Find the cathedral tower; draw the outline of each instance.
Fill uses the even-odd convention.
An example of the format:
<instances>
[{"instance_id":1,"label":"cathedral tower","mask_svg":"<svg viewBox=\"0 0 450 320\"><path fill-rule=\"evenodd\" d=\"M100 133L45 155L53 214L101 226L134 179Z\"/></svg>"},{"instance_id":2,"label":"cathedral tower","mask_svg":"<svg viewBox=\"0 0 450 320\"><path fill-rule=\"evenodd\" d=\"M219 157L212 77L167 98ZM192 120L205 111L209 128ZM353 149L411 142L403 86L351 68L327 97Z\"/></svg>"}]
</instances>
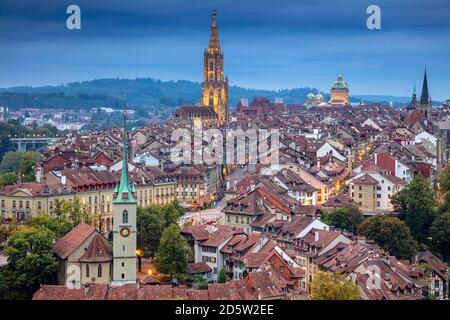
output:
<instances>
[{"instance_id":1,"label":"cathedral tower","mask_svg":"<svg viewBox=\"0 0 450 320\"><path fill-rule=\"evenodd\" d=\"M132 283L136 283L137 278L136 267L136 238L137 234L136 223L136 217L137 203L134 185L130 183L128 174L126 116L124 111L124 128L123 132L124 136L122 166L120 182L116 187L113 198L113 278L112 285L122 285Z\"/></svg>"},{"instance_id":2,"label":"cathedral tower","mask_svg":"<svg viewBox=\"0 0 450 320\"><path fill-rule=\"evenodd\" d=\"M202 83L202 99L201 104L204 106L212 106L218 118L218 122L221 126L226 123L228 119L228 80L224 74L224 59L222 51L221 53L216 21L216 11L213 9L212 16L212 20L211 31L208 48L204 51L204 80Z\"/></svg>"}]
</instances>

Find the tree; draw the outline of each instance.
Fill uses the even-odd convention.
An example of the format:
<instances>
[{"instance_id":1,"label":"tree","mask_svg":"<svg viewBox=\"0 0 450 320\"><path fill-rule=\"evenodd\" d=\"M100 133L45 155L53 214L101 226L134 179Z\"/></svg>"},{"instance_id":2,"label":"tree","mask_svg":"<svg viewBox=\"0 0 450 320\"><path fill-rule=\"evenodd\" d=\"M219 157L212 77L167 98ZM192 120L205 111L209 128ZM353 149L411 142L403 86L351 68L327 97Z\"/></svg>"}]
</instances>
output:
<instances>
[{"instance_id":1,"label":"tree","mask_svg":"<svg viewBox=\"0 0 450 320\"><path fill-rule=\"evenodd\" d=\"M26 224L32 227L44 227L52 231L56 239L60 238L70 231L74 226L73 222L66 218L52 218L48 213L44 212L40 212L38 216L29 218Z\"/></svg>"},{"instance_id":2,"label":"tree","mask_svg":"<svg viewBox=\"0 0 450 320\"><path fill-rule=\"evenodd\" d=\"M3 173L0 177L0 183L4 186L11 185L15 183L16 181L16 174L13 172L5 172L7 173Z\"/></svg>"},{"instance_id":3,"label":"tree","mask_svg":"<svg viewBox=\"0 0 450 320\"><path fill-rule=\"evenodd\" d=\"M180 214L176 208L173 204L168 204L163 206L162 205L161 211L164 217L165 222L165 226L167 227L172 224L176 224L180 216Z\"/></svg>"},{"instance_id":4,"label":"tree","mask_svg":"<svg viewBox=\"0 0 450 320\"><path fill-rule=\"evenodd\" d=\"M442 214L450 212L450 191L448 191L445 195L443 203L438 208L438 214Z\"/></svg>"},{"instance_id":5,"label":"tree","mask_svg":"<svg viewBox=\"0 0 450 320\"><path fill-rule=\"evenodd\" d=\"M155 265L158 271L165 274L170 274L171 278L175 275L178 278L183 279L188 272L187 257L187 243L184 237L180 233L179 225L173 224L166 228L162 235L159 247L155 259Z\"/></svg>"},{"instance_id":6,"label":"tree","mask_svg":"<svg viewBox=\"0 0 450 320\"><path fill-rule=\"evenodd\" d=\"M160 241L164 228L164 219L162 215L150 210L146 208L138 207L137 210L137 247L141 249L146 257L153 257L155 253L158 248Z\"/></svg>"},{"instance_id":7,"label":"tree","mask_svg":"<svg viewBox=\"0 0 450 320\"><path fill-rule=\"evenodd\" d=\"M419 174L404 188L392 197L391 201L394 207L394 211L398 214L399 218L405 221L406 224L410 229L415 239L420 243L425 243L426 240L429 234L429 229L435 218L435 212L434 208L435 202L434 193L429 184L421 174Z\"/></svg>"},{"instance_id":8,"label":"tree","mask_svg":"<svg viewBox=\"0 0 450 320\"><path fill-rule=\"evenodd\" d=\"M33 151L29 151L24 154L22 159L20 163L19 170L20 175L22 176L24 181L34 181L35 179L34 171L34 167L39 160L41 155L37 152Z\"/></svg>"},{"instance_id":9,"label":"tree","mask_svg":"<svg viewBox=\"0 0 450 320\"><path fill-rule=\"evenodd\" d=\"M349 205L342 208L338 208L330 213L326 213L322 216L322 220L326 223L340 229L346 230L355 234L357 230L358 225L363 221L363 217L358 207L353 205Z\"/></svg>"},{"instance_id":10,"label":"tree","mask_svg":"<svg viewBox=\"0 0 450 320\"><path fill-rule=\"evenodd\" d=\"M9 230L6 226L2 225L0 227L0 246L5 243L10 234Z\"/></svg>"},{"instance_id":11,"label":"tree","mask_svg":"<svg viewBox=\"0 0 450 320\"><path fill-rule=\"evenodd\" d=\"M9 151L4 154L1 164L0 162L0 173L11 172L18 174L19 172L20 165L24 156L24 153L16 151Z\"/></svg>"},{"instance_id":12,"label":"tree","mask_svg":"<svg viewBox=\"0 0 450 320\"><path fill-rule=\"evenodd\" d=\"M26 297L30 298L32 294L36 291L40 284L49 283L53 280L55 271L57 264L56 260L53 255L52 247L54 238L54 234L46 228L40 227L38 228L23 226L11 235L4 250L5 254L8 258L8 270L13 274L13 286L22 289Z\"/></svg>"},{"instance_id":13,"label":"tree","mask_svg":"<svg viewBox=\"0 0 450 320\"><path fill-rule=\"evenodd\" d=\"M450 191L450 164L447 164L447 165L442 172L439 179L439 185L440 191L444 194L445 194Z\"/></svg>"},{"instance_id":14,"label":"tree","mask_svg":"<svg viewBox=\"0 0 450 320\"><path fill-rule=\"evenodd\" d=\"M10 140L11 130L11 126L6 123L1 122L0 125L0 160L1 162L5 153L12 150L13 148L12 144Z\"/></svg>"},{"instance_id":15,"label":"tree","mask_svg":"<svg viewBox=\"0 0 450 320\"><path fill-rule=\"evenodd\" d=\"M361 223L358 229L359 234L363 235L369 239L373 240L384 250L400 259L409 259L417 253L417 244L413 238L411 232L405 223L396 217L389 215L376 215Z\"/></svg>"},{"instance_id":16,"label":"tree","mask_svg":"<svg viewBox=\"0 0 450 320\"><path fill-rule=\"evenodd\" d=\"M226 271L225 268L222 268L219 273L218 276L217 282L220 283L226 283L227 279Z\"/></svg>"},{"instance_id":17,"label":"tree","mask_svg":"<svg viewBox=\"0 0 450 320\"><path fill-rule=\"evenodd\" d=\"M345 279L341 274L330 272L318 272L315 276L313 281L311 285L311 289L310 298L313 300L360 300L360 295L358 286L353 283L349 280Z\"/></svg>"},{"instance_id":18,"label":"tree","mask_svg":"<svg viewBox=\"0 0 450 320\"><path fill-rule=\"evenodd\" d=\"M432 247L435 252L440 254L445 261L450 261L450 211L439 216L433 223L430 229L431 241Z\"/></svg>"}]
</instances>

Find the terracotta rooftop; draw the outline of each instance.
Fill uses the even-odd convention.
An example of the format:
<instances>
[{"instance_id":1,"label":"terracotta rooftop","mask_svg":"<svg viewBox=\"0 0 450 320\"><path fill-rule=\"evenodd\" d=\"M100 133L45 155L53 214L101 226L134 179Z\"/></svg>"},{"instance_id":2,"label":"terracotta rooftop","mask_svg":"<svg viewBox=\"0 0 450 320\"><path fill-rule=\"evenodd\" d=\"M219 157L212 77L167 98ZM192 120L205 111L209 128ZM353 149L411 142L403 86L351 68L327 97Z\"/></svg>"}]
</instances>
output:
<instances>
[{"instance_id":1,"label":"terracotta rooftop","mask_svg":"<svg viewBox=\"0 0 450 320\"><path fill-rule=\"evenodd\" d=\"M64 236L56 241L54 245L54 251L56 255L62 259L66 258L76 250L91 234L95 232L95 228L87 224L82 222Z\"/></svg>"}]
</instances>

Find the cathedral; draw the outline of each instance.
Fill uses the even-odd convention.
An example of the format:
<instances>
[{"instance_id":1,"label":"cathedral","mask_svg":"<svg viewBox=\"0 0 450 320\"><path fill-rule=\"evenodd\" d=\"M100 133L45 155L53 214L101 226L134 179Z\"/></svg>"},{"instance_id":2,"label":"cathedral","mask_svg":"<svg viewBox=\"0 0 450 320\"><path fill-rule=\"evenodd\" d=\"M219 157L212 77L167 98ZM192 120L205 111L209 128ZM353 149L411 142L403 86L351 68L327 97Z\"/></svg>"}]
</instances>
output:
<instances>
[{"instance_id":1,"label":"cathedral","mask_svg":"<svg viewBox=\"0 0 450 320\"><path fill-rule=\"evenodd\" d=\"M217 28L216 11L212 11L212 22L208 48L204 50L204 78L202 84L202 92L200 105L196 106L181 106L174 113L170 122L174 122L179 124L185 122L190 124L200 122L204 125L217 125L222 126L226 124L229 116L228 111L228 79L225 75L224 70L224 57L221 50Z\"/></svg>"},{"instance_id":2,"label":"cathedral","mask_svg":"<svg viewBox=\"0 0 450 320\"><path fill-rule=\"evenodd\" d=\"M216 114L217 118L218 124L222 125L226 123L228 118L228 80L224 73L224 58L220 46L217 28L216 15L216 11L213 9L212 16L212 20L211 31L208 48L204 51L204 80L202 83L202 98L201 102L202 106L211 106Z\"/></svg>"}]
</instances>

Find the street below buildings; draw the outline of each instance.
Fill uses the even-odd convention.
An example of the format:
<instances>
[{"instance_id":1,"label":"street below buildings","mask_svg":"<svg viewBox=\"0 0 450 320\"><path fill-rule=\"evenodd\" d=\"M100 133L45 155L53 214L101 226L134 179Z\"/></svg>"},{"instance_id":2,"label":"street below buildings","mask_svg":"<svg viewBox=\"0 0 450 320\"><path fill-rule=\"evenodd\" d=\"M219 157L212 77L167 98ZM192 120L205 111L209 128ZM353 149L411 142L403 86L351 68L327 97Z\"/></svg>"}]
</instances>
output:
<instances>
[{"instance_id":1,"label":"street below buildings","mask_svg":"<svg viewBox=\"0 0 450 320\"><path fill-rule=\"evenodd\" d=\"M189 221L196 221L196 223L204 223L211 222L224 223L224 213L220 211L227 205L224 198L219 201L215 207L199 211L190 211L186 212L180 219L180 224L183 225ZM237 182L239 182L247 173L251 174L251 173L255 172L255 165L250 164L249 166L238 167L229 175L225 179L227 188L233 188Z\"/></svg>"}]
</instances>

